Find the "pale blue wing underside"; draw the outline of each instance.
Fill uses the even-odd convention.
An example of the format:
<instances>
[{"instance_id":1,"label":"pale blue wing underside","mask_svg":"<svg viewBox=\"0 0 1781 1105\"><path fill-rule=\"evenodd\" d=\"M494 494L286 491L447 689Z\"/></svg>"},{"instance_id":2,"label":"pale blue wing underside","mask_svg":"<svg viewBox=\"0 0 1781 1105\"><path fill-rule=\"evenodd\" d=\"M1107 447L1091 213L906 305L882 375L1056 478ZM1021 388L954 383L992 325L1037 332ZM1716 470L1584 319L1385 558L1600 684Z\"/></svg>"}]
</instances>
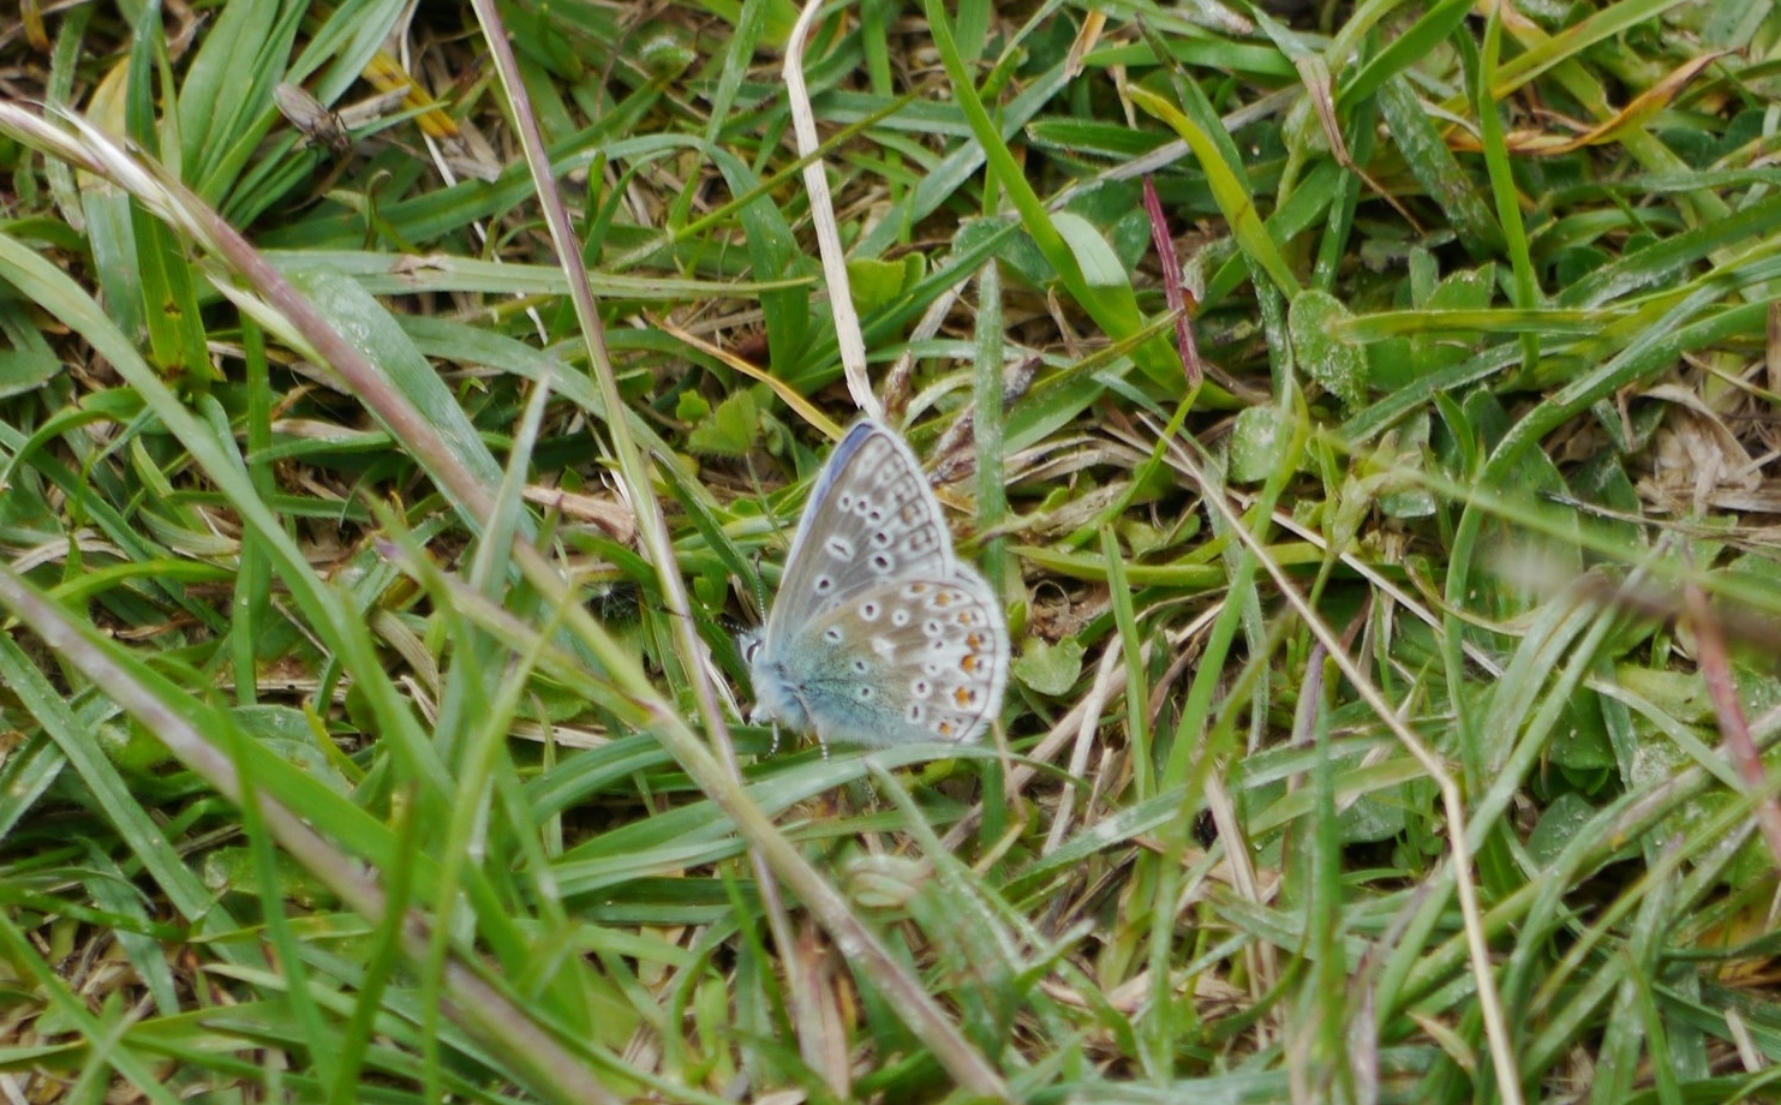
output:
<instances>
[{"instance_id":1,"label":"pale blue wing underside","mask_svg":"<svg viewBox=\"0 0 1781 1105\"><path fill-rule=\"evenodd\" d=\"M869 419L853 426L827 463L806 507L763 636L746 648L757 693L756 717L816 732L820 740L880 746L932 740L973 741L994 721L1004 694L1010 650L1000 604L979 573L956 562L941 510L913 453L893 431Z\"/></svg>"}]
</instances>

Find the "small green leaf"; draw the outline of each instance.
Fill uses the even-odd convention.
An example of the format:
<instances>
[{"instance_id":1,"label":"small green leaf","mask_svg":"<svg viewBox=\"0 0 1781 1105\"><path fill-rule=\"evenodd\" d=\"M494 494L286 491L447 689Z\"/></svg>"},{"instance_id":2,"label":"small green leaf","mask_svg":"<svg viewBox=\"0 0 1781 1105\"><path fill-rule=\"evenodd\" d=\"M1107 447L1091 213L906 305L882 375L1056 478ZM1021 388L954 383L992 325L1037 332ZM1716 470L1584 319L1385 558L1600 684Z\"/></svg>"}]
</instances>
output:
<instances>
[{"instance_id":1,"label":"small green leaf","mask_svg":"<svg viewBox=\"0 0 1781 1105\"><path fill-rule=\"evenodd\" d=\"M1289 329L1300 366L1307 375L1339 399L1347 411L1357 408L1366 400L1368 380L1366 362L1362 348L1346 340L1340 330L1351 318L1347 309L1339 300L1325 292L1309 290L1293 299L1289 312Z\"/></svg>"},{"instance_id":2,"label":"small green leaf","mask_svg":"<svg viewBox=\"0 0 1781 1105\"><path fill-rule=\"evenodd\" d=\"M1552 862L1596 813L1596 809L1581 795L1573 791L1566 791L1556 795L1539 819L1527 840L1527 849L1537 863L1544 866Z\"/></svg>"},{"instance_id":3,"label":"small green leaf","mask_svg":"<svg viewBox=\"0 0 1781 1105\"><path fill-rule=\"evenodd\" d=\"M709 417L712 409L709 402L701 395L692 391L685 391L677 398L676 418L684 422L699 422Z\"/></svg>"},{"instance_id":4,"label":"small green leaf","mask_svg":"<svg viewBox=\"0 0 1781 1105\"><path fill-rule=\"evenodd\" d=\"M854 258L847 261L847 270L856 309L863 315L872 313L893 303L926 275L926 257L919 253L908 253L900 261L887 261L869 258Z\"/></svg>"},{"instance_id":5,"label":"small green leaf","mask_svg":"<svg viewBox=\"0 0 1781 1105\"><path fill-rule=\"evenodd\" d=\"M1065 638L1055 644L1035 640L1028 642L1021 655L1011 666L1014 675L1025 685L1037 693L1055 697L1067 693L1075 684L1081 673L1084 648L1075 638Z\"/></svg>"},{"instance_id":6,"label":"small green leaf","mask_svg":"<svg viewBox=\"0 0 1781 1105\"><path fill-rule=\"evenodd\" d=\"M61 367L60 359L20 305L10 301L0 300L0 399L36 389L59 372Z\"/></svg>"},{"instance_id":7,"label":"small green leaf","mask_svg":"<svg viewBox=\"0 0 1781 1105\"><path fill-rule=\"evenodd\" d=\"M740 391L725 399L709 419L693 429L688 438L690 450L701 455L734 457L743 455L753 446L759 423L758 413L753 394L747 391Z\"/></svg>"},{"instance_id":8,"label":"small green leaf","mask_svg":"<svg viewBox=\"0 0 1781 1105\"><path fill-rule=\"evenodd\" d=\"M1232 482L1241 483L1259 482L1272 473L1279 462L1282 445L1290 436L1289 428L1284 425L1278 411L1271 407L1250 407L1239 413L1232 431L1227 475Z\"/></svg>"},{"instance_id":9,"label":"small green leaf","mask_svg":"<svg viewBox=\"0 0 1781 1105\"><path fill-rule=\"evenodd\" d=\"M7 397L35 389L54 376L61 368L60 362L55 356L36 351L16 350L0 350L0 397Z\"/></svg>"},{"instance_id":10,"label":"small green leaf","mask_svg":"<svg viewBox=\"0 0 1781 1105\"><path fill-rule=\"evenodd\" d=\"M228 890L246 892L255 885L256 861L251 849L243 847L223 847L205 854L201 866L201 877L208 888L218 892ZM332 896L321 881L285 854L277 853L274 858L281 896L307 908L333 901Z\"/></svg>"}]
</instances>

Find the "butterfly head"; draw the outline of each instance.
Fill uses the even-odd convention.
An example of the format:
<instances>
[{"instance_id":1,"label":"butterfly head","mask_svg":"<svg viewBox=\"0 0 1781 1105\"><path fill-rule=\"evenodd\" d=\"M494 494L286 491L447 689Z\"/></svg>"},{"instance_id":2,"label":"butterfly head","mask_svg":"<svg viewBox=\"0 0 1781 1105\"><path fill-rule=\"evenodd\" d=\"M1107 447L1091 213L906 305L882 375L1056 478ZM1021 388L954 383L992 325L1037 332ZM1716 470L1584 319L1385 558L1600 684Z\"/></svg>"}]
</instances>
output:
<instances>
[{"instance_id":1,"label":"butterfly head","mask_svg":"<svg viewBox=\"0 0 1781 1105\"><path fill-rule=\"evenodd\" d=\"M752 724L782 723L796 730L809 730L812 726L810 715L791 683L784 663L771 658L764 630L749 630L736 638L740 655L748 667L754 688L756 704L748 717Z\"/></svg>"}]
</instances>

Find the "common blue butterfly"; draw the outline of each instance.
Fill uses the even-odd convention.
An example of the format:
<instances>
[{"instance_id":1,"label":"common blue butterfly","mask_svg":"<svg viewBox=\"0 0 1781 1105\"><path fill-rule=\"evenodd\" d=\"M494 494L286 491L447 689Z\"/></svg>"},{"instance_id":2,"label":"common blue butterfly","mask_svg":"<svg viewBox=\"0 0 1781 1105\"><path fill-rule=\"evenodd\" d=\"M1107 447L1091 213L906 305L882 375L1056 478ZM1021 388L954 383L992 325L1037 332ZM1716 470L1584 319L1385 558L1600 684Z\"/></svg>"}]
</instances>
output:
<instances>
[{"instance_id":1,"label":"common blue butterfly","mask_svg":"<svg viewBox=\"0 0 1781 1105\"><path fill-rule=\"evenodd\" d=\"M1009 664L1009 640L1000 605L989 585L975 569L957 561L942 510L915 455L896 432L868 418L853 425L831 455L815 485L788 555L779 590L763 630L740 641L758 699L750 720L814 732L821 742L885 747L925 741L968 742L978 739L1000 712Z\"/></svg>"}]
</instances>

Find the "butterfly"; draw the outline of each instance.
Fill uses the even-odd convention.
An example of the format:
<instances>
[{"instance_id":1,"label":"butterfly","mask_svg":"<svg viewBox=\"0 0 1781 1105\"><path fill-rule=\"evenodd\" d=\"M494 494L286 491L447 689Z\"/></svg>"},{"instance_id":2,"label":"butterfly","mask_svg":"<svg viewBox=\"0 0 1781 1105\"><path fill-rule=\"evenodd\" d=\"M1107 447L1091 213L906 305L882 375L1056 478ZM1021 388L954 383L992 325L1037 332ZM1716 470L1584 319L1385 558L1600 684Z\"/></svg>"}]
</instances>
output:
<instances>
[{"instance_id":1,"label":"butterfly","mask_svg":"<svg viewBox=\"0 0 1781 1105\"><path fill-rule=\"evenodd\" d=\"M941 508L914 453L898 434L873 418L854 423L827 461L806 506L764 629L739 641L756 691L755 723L777 722L816 735L821 742L886 747L916 742L970 742L979 738L1000 712L1011 651L1002 610L991 587L975 569L957 560Z\"/></svg>"}]
</instances>

